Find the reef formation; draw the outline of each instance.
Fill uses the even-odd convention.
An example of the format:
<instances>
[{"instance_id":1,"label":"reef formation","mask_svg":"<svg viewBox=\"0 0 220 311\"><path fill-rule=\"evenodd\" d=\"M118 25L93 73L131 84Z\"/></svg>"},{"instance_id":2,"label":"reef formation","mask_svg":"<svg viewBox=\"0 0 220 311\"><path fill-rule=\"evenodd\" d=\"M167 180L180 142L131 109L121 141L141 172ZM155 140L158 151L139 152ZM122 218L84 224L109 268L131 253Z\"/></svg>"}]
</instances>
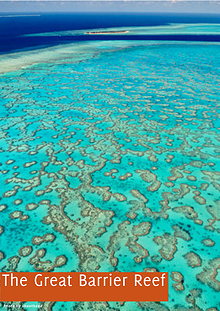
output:
<instances>
[{"instance_id":1,"label":"reef formation","mask_svg":"<svg viewBox=\"0 0 220 311\"><path fill-rule=\"evenodd\" d=\"M0 263L2 271L77 271L82 272L97 271L101 272L122 271L168 271L170 275L170 299L169 303L139 302L105 302L43 303L39 310L113 310L128 311L140 310L177 311L198 310L219 311L220 272L219 241L220 228L219 171L218 87L220 82L218 72L219 61L217 44L189 43L131 43L114 46L114 41L102 50L102 43L96 43L95 53L90 52L79 61L72 55L61 61L34 64L2 75L1 88L0 149L1 203L0 207L1 223L0 232L1 236Z\"/></svg>"}]
</instances>

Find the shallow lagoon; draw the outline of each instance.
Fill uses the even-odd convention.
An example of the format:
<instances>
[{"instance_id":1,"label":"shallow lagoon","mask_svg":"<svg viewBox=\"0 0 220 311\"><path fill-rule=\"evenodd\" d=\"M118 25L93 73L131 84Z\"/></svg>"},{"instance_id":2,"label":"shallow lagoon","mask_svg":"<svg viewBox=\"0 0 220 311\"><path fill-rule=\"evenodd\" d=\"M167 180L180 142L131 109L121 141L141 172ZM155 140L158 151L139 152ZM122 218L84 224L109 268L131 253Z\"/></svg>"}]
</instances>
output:
<instances>
[{"instance_id":1,"label":"shallow lagoon","mask_svg":"<svg viewBox=\"0 0 220 311\"><path fill-rule=\"evenodd\" d=\"M219 138L218 134L219 52L219 43L157 42L103 41L68 45L30 52L23 52L1 57L2 71L10 71L1 74L1 183L2 187L1 212L1 259L0 264L2 271L144 271L168 271L170 275L170 301L166 303L55 303L52 310L69 310L74 306L76 310L193 310L219 310L219 232ZM49 303L44 303L44 310L49 310Z\"/></svg>"}]
</instances>

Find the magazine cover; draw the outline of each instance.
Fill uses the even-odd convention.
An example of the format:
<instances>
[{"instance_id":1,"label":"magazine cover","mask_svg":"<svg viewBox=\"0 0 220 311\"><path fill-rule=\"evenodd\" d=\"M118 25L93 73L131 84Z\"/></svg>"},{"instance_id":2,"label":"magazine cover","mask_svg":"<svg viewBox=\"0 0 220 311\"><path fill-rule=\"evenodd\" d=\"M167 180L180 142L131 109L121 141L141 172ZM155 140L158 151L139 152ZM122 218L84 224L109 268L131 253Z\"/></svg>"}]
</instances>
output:
<instances>
[{"instance_id":1,"label":"magazine cover","mask_svg":"<svg viewBox=\"0 0 220 311\"><path fill-rule=\"evenodd\" d=\"M219 0L207 1L161 0L141 1L97 0L83 1L20 1L0 0L0 248L0 310L41 311L220 311L220 305L220 123L219 119L220 75L220 4Z\"/></svg>"}]
</instances>

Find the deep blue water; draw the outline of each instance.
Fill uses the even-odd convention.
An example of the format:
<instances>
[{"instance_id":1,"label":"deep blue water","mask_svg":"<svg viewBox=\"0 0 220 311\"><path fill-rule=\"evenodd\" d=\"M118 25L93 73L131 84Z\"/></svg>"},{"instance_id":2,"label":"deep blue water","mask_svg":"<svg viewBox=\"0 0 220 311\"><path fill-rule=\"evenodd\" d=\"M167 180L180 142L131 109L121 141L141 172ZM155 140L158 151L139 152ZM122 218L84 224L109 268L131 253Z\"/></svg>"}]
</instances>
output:
<instances>
[{"instance_id":1,"label":"deep blue water","mask_svg":"<svg viewBox=\"0 0 220 311\"><path fill-rule=\"evenodd\" d=\"M25 14L17 14L13 17L6 17L13 13L1 13L0 22L0 54L26 49L32 49L77 41L90 40L121 40L155 40L196 41L205 41L220 42L220 35L152 35L144 35L134 36L128 35L124 36L116 35L92 37L90 36L66 36L58 37L50 36L44 37L40 36L30 37L25 37L22 35L59 31L114 27L139 26L151 26L166 25L170 23L220 23L220 15L176 14L167 14L137 13L133 14L129 13L63 13L56 14L52 13L39 13L40 16L20 16ZM30 13L25 13L30 15ZM38 13L33 13L37 15Z\"/></svg>"}]
</instances>

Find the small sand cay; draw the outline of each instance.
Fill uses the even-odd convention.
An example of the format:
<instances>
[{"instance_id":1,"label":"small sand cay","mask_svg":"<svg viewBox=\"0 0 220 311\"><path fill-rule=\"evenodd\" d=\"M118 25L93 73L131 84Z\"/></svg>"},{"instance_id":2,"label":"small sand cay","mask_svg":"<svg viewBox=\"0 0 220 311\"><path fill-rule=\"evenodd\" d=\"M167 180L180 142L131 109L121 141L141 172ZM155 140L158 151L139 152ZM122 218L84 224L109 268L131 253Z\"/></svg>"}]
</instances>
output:
<instances>
[{"instance_id":1,"label":"small sand cay","mask_svg":"<svg viewBox=\"0 0 220 311\"><path fill-rule=\"evenodd\" d=\"M104 34L122 34L130 32L127 30L123 31L98 31L86 32L85 34L95 35Z\"/></svg>"}]
</instances>

